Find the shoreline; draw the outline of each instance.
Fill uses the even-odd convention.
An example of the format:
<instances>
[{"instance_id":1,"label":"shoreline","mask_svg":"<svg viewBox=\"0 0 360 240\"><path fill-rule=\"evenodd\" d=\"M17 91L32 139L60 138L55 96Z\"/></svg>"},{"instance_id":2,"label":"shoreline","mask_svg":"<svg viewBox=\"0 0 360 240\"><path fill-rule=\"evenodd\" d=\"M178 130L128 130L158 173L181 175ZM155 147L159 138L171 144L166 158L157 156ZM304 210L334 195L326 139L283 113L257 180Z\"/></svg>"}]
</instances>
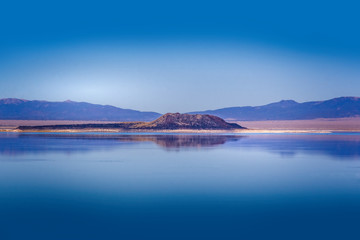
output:
<instances>
[{"instance_id":1,"label":"shoreline","mask_svg":"<svg viewBox=\"0 0 360 240\"><path fill-rule=\"evenodd\" d=\"M50 130L29 130L7 129L0 129L0 133L106 133L132 133L130 134L139 133L152 133L156 134L167 133L173 133L196 134L257 134L268 134L301 133L327 134L332 133L360 133L360 130L338 130L340 129L332 130L304 130L298 129L288 130L290 129L283 130L275 129L277 130L269 129L253 129L231 130L196 130L188 129L166 130L130 130L98 129L74 129Z\"/></svg>"}]
</instances>

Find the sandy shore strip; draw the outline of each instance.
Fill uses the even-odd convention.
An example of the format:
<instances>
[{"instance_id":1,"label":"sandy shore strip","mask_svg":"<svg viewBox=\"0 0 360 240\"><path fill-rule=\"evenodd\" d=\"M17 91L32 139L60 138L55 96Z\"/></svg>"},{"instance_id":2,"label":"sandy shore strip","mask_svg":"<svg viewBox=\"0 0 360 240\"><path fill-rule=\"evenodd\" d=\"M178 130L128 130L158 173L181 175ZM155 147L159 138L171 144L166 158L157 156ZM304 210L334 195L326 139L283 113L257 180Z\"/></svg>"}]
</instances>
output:
<instances>
[{"instance_id":1,"label":"sandy shore strip","mask_svg":"<svg viewBox=\"0 0 360 240\"><path fill-rule=\"evenodd\" d=\"M254 129L279 130L314 130L337 131L360 131L360 117L355 118L329 118L306 120L279 120L257 121L236 121L234 122L250 129Z\"/></svg>"},{"instance_id":2,"label":"sandy shore strip","mask_svg":"<svg viewBox=\"0 0 360 240\"><path fill-rule=\"evenodd\" d=\"M359 130L350 131L334 130L279 130L257 129L233 130L191 130L187 129L169 130L136 130L128 131L130 130L112 129L97 129L80 129L79 130L75 129L57 130L29 130L7 129L0 129L0 132L17 133L93 133L152 133L173 133L180 134L178 133L191 134L249 134L264 133L262 134L271 133L275 134L288 133L321 133L326 134L324 133L345 132L360 132Z\"/></svg>"}]
</instances>

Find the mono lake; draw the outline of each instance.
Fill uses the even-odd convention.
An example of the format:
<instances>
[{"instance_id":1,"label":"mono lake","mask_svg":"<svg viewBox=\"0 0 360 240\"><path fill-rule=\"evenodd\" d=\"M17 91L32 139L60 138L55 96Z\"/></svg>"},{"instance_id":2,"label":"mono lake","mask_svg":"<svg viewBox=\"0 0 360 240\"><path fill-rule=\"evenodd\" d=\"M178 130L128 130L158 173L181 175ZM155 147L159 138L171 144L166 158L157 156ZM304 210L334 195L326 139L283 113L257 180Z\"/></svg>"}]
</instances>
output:
<instances>
[{"instance_id":1,"label":"mono lake","mask_svg":"<svg viewBox=\"0 0 360 240\"><path fill-rule=\"evenodd\" d=\"M223 239L357 239L360 216L360 134L350 133L328 134L262 134L228 135L118 134L30 134L1 133L0 141L0 239Z\"/></svg>"}]
</instances>

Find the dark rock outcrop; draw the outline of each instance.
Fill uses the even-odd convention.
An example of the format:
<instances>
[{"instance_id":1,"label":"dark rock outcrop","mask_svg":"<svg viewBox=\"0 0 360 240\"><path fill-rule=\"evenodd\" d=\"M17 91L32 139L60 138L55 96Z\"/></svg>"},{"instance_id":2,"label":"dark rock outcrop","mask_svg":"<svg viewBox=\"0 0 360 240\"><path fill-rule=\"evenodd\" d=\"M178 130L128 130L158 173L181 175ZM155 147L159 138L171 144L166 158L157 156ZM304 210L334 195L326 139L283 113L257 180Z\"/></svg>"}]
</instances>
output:
<instances>
[{"instance_id":1,"label":"dark rock outcrop","mask_svg":"<svg viewBox=\"0 0 360 240\"><path fill-rule=\"evenodd\" d=\"M172 113L168 113L151 122L144 125L145 128L158 129L240 129L244 128L235 123L229 123L225 121L221 118L216 116L211 115L189 114Z\"/></svg>"}]
</instances>

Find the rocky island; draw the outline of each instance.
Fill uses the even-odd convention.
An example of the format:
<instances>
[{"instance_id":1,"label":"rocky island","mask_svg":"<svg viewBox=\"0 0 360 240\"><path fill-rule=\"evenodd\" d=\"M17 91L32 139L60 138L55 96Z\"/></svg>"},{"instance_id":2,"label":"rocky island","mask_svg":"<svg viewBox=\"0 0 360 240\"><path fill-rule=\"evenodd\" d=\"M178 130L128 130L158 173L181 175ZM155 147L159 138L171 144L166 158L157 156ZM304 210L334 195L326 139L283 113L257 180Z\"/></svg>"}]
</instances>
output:
<instances>
[{"instance_id":1,"label":"rocky island","mask_svg":"<svg viewBox=\"0 0 360 240\"><path fill-rule=\"evenodd\" d=\"M190 114L168 113L151 122L130 122L108 123L73 124L61 125L28 126L20 126L16 129L19 131L87 131L121 131L164 130L224 130L247 129L237 124L227 122L219 117L211 115Z\"/></svg>"}]
</instances>

